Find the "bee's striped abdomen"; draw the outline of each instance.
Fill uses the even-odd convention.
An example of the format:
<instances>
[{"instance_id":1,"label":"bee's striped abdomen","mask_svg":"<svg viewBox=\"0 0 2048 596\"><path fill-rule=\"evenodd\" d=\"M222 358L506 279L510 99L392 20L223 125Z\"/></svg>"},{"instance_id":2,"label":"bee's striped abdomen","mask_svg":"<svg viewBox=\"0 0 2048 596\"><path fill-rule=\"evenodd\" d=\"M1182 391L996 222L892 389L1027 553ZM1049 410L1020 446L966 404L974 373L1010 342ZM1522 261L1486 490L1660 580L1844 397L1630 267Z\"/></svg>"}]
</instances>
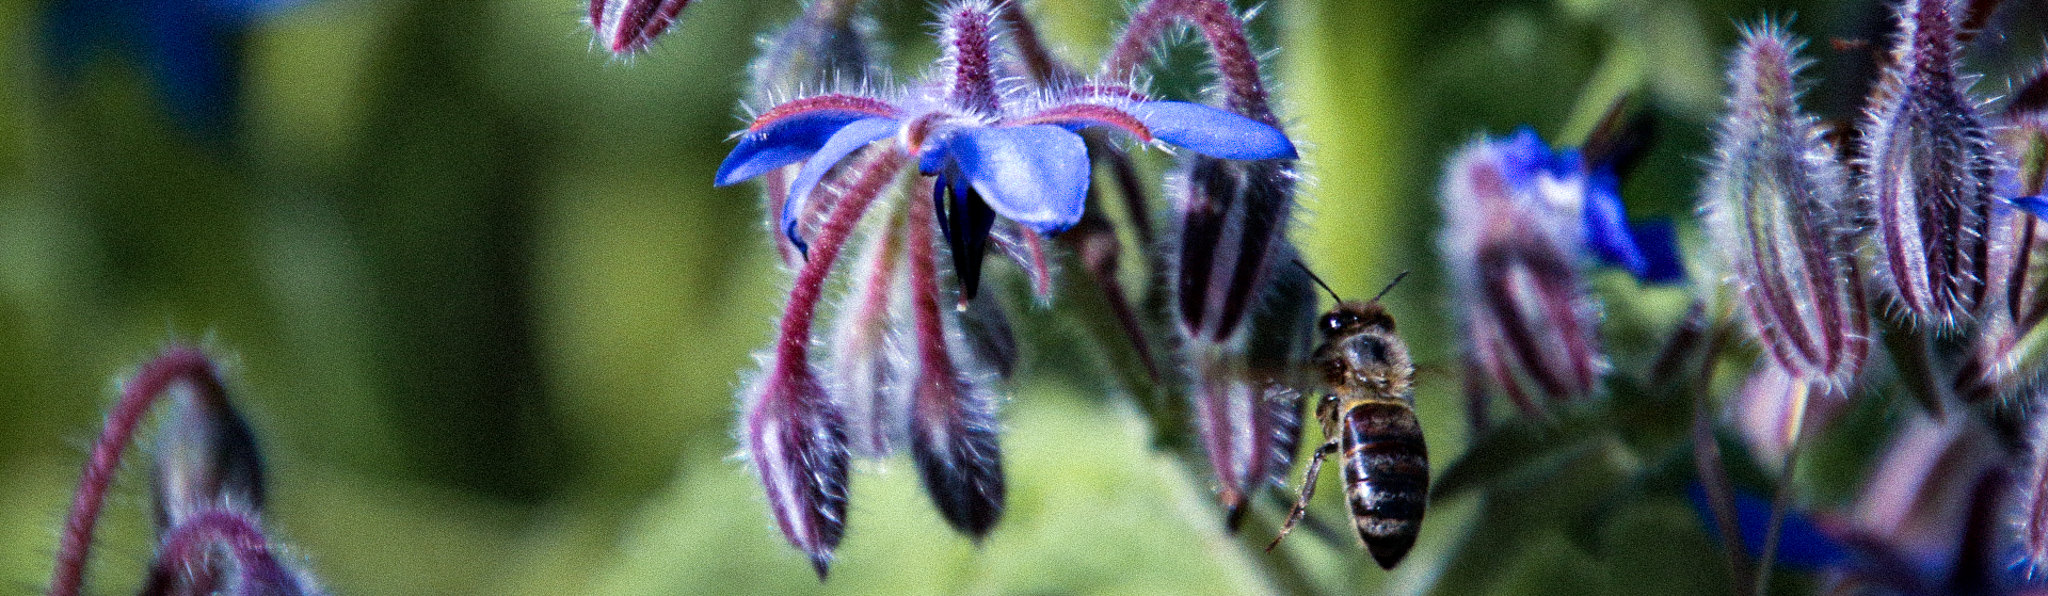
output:
<instances>
[{"instance_id":1,"label":"bee's striped abdomen","mask_svg":"<svg viewBox=\"0 0 2048 596\"><path fill-rule=\"evenodd\" d=\"M1416 541L1426 507L1429 478L1427 454L1422 431L1412 408L1401 403L1371 401L1354 405L1343 418L1343 468L1346 491L1354 522L1369 551L1383 568L1390 569L1400 562Z\"/></svg>"}]
</instances>

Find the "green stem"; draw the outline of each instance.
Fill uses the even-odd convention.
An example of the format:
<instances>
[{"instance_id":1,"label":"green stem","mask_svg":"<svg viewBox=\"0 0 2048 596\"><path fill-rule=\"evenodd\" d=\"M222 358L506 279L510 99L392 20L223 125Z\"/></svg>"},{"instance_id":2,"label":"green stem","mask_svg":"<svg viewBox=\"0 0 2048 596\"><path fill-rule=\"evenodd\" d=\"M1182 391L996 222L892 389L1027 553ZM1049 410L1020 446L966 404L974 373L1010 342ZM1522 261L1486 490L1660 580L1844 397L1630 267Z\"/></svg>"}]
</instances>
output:
<instances>
[{"instance_id":1,"label":"green stem","mask_svg":"<svg viewBox=\"0 0 2048 596\"><path fill-rule=\"evenodd\" d=\"M1753 592L1757 596L1767 596L1777 546L1781 538L1783 522L1788 508L1797 460L1803 444L1803 427L1812 390L1810 386L1796 393L1790 436L1783 460L1764 546L1760 554Z\"/></svg>"}]
</instances>

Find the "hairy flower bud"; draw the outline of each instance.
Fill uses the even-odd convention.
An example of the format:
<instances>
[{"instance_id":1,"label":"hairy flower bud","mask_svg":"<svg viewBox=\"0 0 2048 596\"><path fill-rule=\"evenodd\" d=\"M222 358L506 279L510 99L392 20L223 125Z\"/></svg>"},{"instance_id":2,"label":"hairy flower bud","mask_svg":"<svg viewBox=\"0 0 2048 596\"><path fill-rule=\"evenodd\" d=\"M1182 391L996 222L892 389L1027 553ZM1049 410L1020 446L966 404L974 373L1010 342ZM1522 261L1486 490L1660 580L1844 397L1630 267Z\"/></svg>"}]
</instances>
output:
<instances>
[{"instance_id":1,"label":"hairy flower bud","mask_svg":"<svg viewBox=\"0 0 2048 596\"><path fill-rule=\"evenodd\" d=\"M1747 323L1779 366L1796 377L1845 386L1859 371L1868 351L1869 323L1851 239L1853 207L1847 203L1845 171L1823 139L1817 121L1797 108L1798 43L1769 25L1747 32L1729 75L1732 91L1728 111L1719 128L1716 154L1701 206L1709 231L1726 259Z\"/></svg>"},{"instance_id":2,"label":"hairy flower bud","mask_svg":"<svg viewBox=\"0 0 2048 596\"><path fill-rule=\"evenodd\" d=\"M1212 354L1198 364L1192 394L1197 431L1219 484L1219 496L1233 528L1240 519L1256 489L1270 482L1284 482L1300 438L1302 394L1295 386L1230 365L1227 359Z\"/></svg>"},{"instance_id":3,"label":"hairy flower bud","mask_svg":"<svg viewBox=\"0 0 2048 596\"><path fill-rule=\"evenodd\" d=\"M1863 131L1865 170L1864 191L1877 212L1879 259L1896 300L1914 321L1946 328L1972 320L1985 294L1995 163L1979 107L1966 90L1972 79L1957 73L1959 46L1952 0L1916 0L1900 5L1900 28L1890 64L1873 99Z\"/></svg>"},{"instance_id":4,"label":"hairy flower bud","mask_svg":"<svg viewBox=\"0 0 2048 596\"><path fill-rule=\"evenodd\" d=\"M909 416L909 444L928 493L950 525L978 541L989 533L1000 519L1005 503L1006 492L992 398L983 393L979 375L963 374L962 364L972 370L989 363L956 360L953 348L965 342L966 335L959 320L947 325L948 310L940 307L941 291L938 285L938 245L932 232L934 207L928 196L910 199L910 224L907 236L910 288L918 368ZM963 346L961 352L976 353L971 347ZM987 303L987 297L972 302Z\"/></svg>"},{"instance_id":5,"label":"hairy flower bud","mask_svg":"<svg viewBox=\"0 0 2048 596\"><path fill-rule=\"evenodd\" d=\"M1189 166L1183 193L1178 205L1181 216L1177 269L1178 312L1182 330L1191 338L1218 343L1226 342L1238 332L1239 324L1262 291L1274 265L1291 213L1296 175L1291 160L1239 162L1198 155Z\"/></svg>"},{"instance_id":6,"label":"hairy flower bud","mask_svg":"<svg viewBox=\"0 0 2048 596\"><path fill-rule=\"evenodd\" d=\"M591 0L587 19L594 32L595 42L609 52L622 55L636 53L645 49L670 27L683 9L689 4L689 0Z\"/></svg>"},{"instance_id":7,"label":"hairy flower bud","mask_svg":"<svg viewBox=\"0 0 2048 596\"><path fill-rule=\"evenodd\" d=\"M847 501L848 461L843 420L805 364L775 364L760 384L744 413L744 436L751 459L761 478L772 515L789 542L810 557L821 580L825 577L834 551L843 534Z\"/></svg>"},{"instance_id":8,"label":"hairy flower bud","mask_svg":"<svg viewBox=\"0 0 2048 596\"><path fill-rule=\"evenodd\" d=\"M263 467L254 436L247 423L228 401L224 392L215 387L176 389L190 392L190 398L173 400L171 413L157 434L152 478L157 527L161 530L182 524L196 511L224 506L260 511L264 501Z\"/></svg>"},{"instance_id":9,"label":"hairy flower bud","mask_svg":"<svg viewBox=\"0 0 2048 596\"><path fill-rule=\"evenodd\" d=\"M904 320L897 299L904 287L899 219L891 218L859 257L852 298L834 322L836 327L831 344L830 394L847 419L848 448L857 456L875 458L887 457L905 436L906 415L910 406L909 382L915 371L900 331Z\"/></svg>"},{"instance_id":10,"label":"hairy flower bud","mask_svg":"<svg viewBox=\"0 0 2048 596\"><path fill-rule=\"evenodd\" d=\"M2021 557L2020 564L2024 567L2029 578L2037 578L2048 572L2048 416L2034 416L2026 440L2024 467L2018 470L2018 484L2015 496ZM2043 398L2048 396L2037 391L2030 406L2037 409L2045 405Z\"/></svg>"},{"instance_id":11,"label":"hairy flower bud","mask_svg":"<svg viewBox=\"0 0 2048 596\"><path fill-rule=\"evenodd\" d=\"M1581 214L1561 207L1549 194L1556 186L1552 179L1529 173L1512 159L1509 143L1482 140L1467 146L1452 158L1440 196L1446 222L1442 240L1444 258L1459 296L1470 359L1492 389L1503 393L1525 410L1535 409L1529 386L1554 400L1591 395L1605 362L1593 338L1596 309L1584 289Z\"/></svg>"}]
</instances>

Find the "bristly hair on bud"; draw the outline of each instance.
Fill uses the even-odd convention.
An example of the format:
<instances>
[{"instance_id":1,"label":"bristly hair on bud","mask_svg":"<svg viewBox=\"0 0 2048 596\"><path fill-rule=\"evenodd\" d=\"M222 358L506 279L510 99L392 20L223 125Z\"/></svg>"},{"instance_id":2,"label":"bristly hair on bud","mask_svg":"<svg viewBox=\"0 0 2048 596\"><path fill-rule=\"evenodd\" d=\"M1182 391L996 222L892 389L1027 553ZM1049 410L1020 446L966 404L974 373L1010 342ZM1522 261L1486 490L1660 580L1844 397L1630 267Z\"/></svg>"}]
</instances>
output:
<instances>
[{"instance_id":1,"label":"bristly hair on bud","mask_svg":"<svg viewBox=\"0 0 2048 596\"><path fill-rule=\"evenodd\" d=\"M1848 203L1846 171L1822 136L1818 121L1799 109L1797 75L1801 65L1795 55L1801 45L1776 26L1767 24L1747 29L1728 76L1731 87L1727 113L1718 129L1715 153L1701 207L1709 233L1720 249L1749 327L1780 368L1796 377L1838 387L1847 386L1859 371L1868 351L1869 322L1852 240L1854 206Z\"/></svg>"},{"instance_id":2,"label":"bristly hair on bud","mask_svg":"<svg viewBox=\"0 0 2048 596\"><path fill-rule=\"evenodd\" d=\"M1960 48L1953 0L1916 0L1899 5L1900 32L1896 38L1891 60L1874 95L1863 127L1864 193L1875 210L1881 266L1894 299L1911 321L1949 330L1974 319L1984 296L1996 162L1978 102L1967 91L1974 79L1958 73Z\"/></svg>"},{"instance_id":3,"label":"bristly hair on bud","mask_svg":"<svg viewBox=\"0 0 2048 596\"><path fill-rule=\"evenodd\" d=\"M690 0L590 0L588 21L595 35L594 42L615 55L629 55L645 50L655 39L666 31L688 4Z\"/></svg>"}]
</instances>

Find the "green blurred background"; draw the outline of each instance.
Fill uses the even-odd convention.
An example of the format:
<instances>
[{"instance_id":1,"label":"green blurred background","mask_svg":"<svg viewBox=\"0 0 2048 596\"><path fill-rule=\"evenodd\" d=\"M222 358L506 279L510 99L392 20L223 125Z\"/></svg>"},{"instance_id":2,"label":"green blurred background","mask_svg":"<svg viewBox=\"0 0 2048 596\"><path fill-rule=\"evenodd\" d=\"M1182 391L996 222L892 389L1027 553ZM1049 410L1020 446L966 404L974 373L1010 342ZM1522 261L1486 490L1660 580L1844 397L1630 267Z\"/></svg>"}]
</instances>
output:
<instances>
[{"instance_id":1,"label":"green blurred background","mask_svg":"<svg viewBox=\"0 0 2048 596\"><path fill-rule=\"evenodd\" d=\"M576 0L314 0L256 23L243 42L241 126L224 148L197 143L159 110L143 71L117 58L91 62L69 93L52 92L39 48L42 2L0 1L0 593L35 593L47 579L61 516L115 382L169 341L197 341L227 359L235 395L256 426L273 473L270 526L338 594L1000 593L1005 594L1260 593L1279 587L1264 578L1275 564L1307 570L1304 584L1338 592L1428 591L1462 530L1458 503L1436 509L1416 556L1394 574L1381 573L1355 545L1303 541L1282 559L1256 553L1222 530L1205 469L1147 449L1152 428L1125 399L1084 381L1098 363L1033 345L1003 416L1012 501L1005 522L980 549L948 531L921 493L907 458L863 465L854 480L850 530L830 584L821 585L770 525L754 477L733 456L734 387L768 337L784 292L753 187L712 189L708 181L729 144L755 38L795 14L793 0L701 0L651 53L622 61L592 49ZM1420 404L1437 462L1450 462L1465 441L1449 317L1432 240L1438 160L1474 135L1530 123L1558 144L1576 144L1613 97L1634 90L1662 124L1655 152L1626 190L1633 216L1685 216L1721 87L1720 63L1740 20L1797 14L1796 30L1810 37L1856 37L1883 24L1878 3L1590 1L1418 2L1271 0L1255 22L1289 129L1306 149L1298 240L1316 270L1343 292L1365 293L1404 268L1418 275L1388 300L1428 370ZM1661 593L1669 581L1718 569L1688 510L1667 506L1622 524L1646 549L1616 560L1589 560L1533 544L1499 591ZM132 592L149 557L144 465L129 465L103 526L93 574L96 594ZM1027 1L1052 44L1072 60L1093 62L1128 9L1124 0ZM901 73L915 73L931 56L926 0L872 1ZM1685 289L1642 290L1609 278L1637 299L1609 300L1610 316L1659 333L1685 301ZM1844 115L1855 88L1817 90L1815 108ZM1854 67L1823 50L1821 75ZM1173 64L1200 73L1199 53L1181 51ZM1258 517L1277 518L1279 505L1263 501ZM1317 516L1342 515L1326 496Z\"/></svg>"}]
</instances>

